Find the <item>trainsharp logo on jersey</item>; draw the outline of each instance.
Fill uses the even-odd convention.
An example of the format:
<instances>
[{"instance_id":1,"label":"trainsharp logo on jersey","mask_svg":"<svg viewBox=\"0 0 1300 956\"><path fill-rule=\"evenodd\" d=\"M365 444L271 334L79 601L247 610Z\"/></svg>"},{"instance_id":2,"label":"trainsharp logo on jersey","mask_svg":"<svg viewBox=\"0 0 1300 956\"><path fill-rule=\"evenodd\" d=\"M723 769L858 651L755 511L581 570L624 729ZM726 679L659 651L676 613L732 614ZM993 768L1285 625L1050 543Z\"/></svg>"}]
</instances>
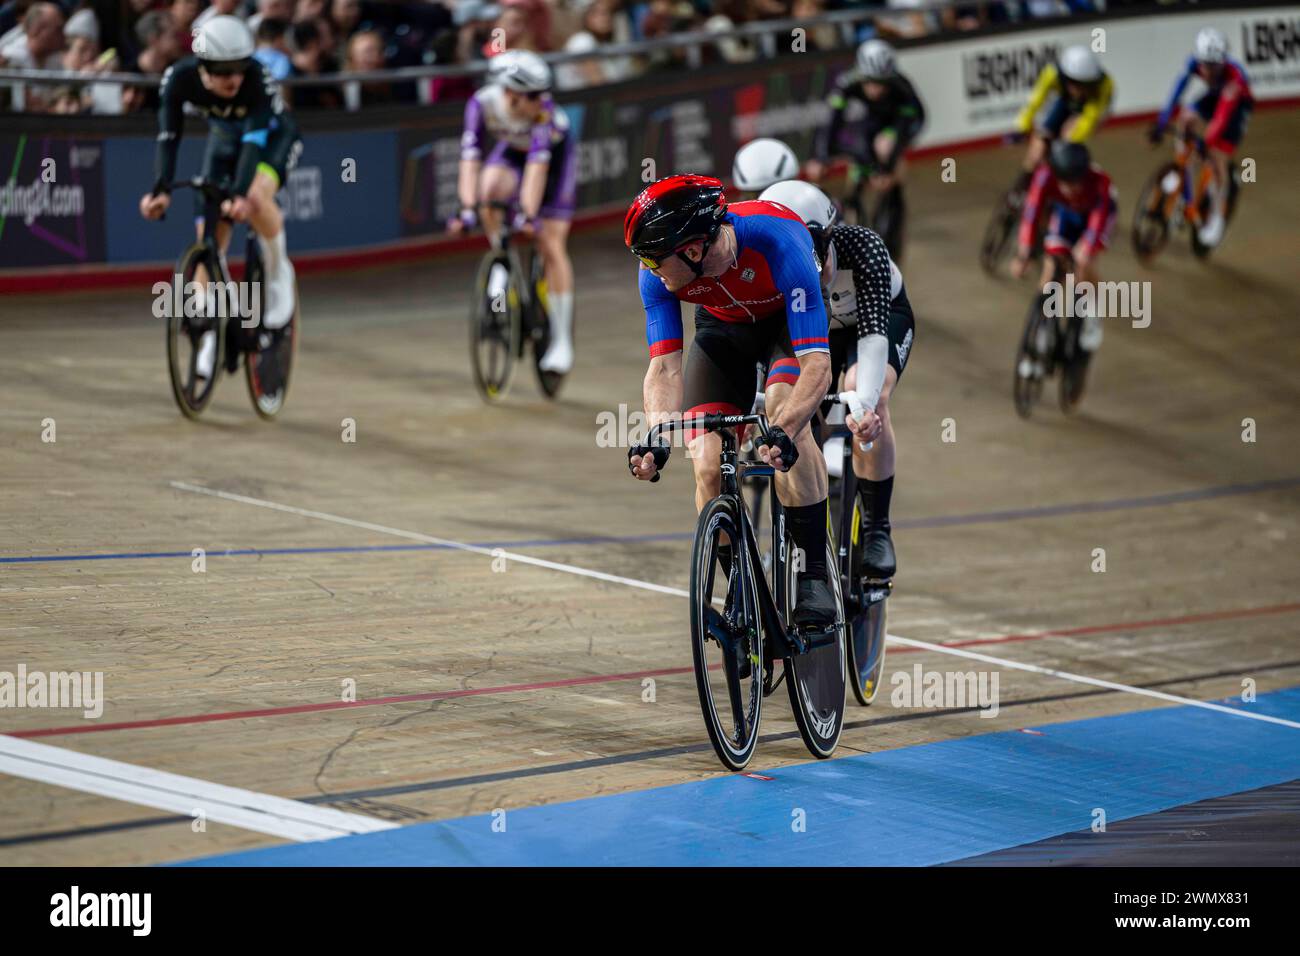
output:
<instances>
[{"instance_id":1,"label":"trainsharp logo on jersey","mask_svg":"<svg viewBox=\"0 0 1300 956\"><path fill-rule=\"evenodd\" d=\"M151 931L151 893L81 893L78 886L74 885L69 893L58 893L51 897L50 924L55 927L130 927L134 936L148 936Z\"/></svg>"}]
</instances>

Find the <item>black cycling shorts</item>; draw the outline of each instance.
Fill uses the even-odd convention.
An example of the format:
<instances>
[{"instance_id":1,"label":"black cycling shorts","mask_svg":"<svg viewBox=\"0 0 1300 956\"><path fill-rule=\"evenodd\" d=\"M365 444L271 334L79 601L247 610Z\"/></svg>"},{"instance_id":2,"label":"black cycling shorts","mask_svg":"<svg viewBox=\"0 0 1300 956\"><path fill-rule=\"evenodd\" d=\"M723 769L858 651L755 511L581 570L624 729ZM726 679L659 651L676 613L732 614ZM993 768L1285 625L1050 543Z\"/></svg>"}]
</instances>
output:
<instances>
[{"instance_id":1,"label":"black cycling shorts","mask_svg":"<svg viewBox=\"0 0 1300 956\"><path fill-rule=\"evenodd\" d=\"M889 342L888 361L901 380L914 339L914 315L904 287L897 297L891 301L888 322L888 338ZM856 326L843 327L833 323L829 336L831 353L833 389L838 387L840 373L856 364L858 335Z\"/></svg>"},{"instance_id":2,"label":"black cycling shorts","mask_svg":"<svg viewBox=\"0 0 1300 956\"><path fill-rule=\"evenodd\" d=\"M237 136L228 135L213 129L208 136L200 172L201 177L213 182L233 181L243 143ZM287 123L269 132L259 163L270 166L282 186L295 166L302 149L302 141L294 124ZM204 198L202 193L195 191L196 216L201 217L204 212Z\"/></svg>"}]
</instances>

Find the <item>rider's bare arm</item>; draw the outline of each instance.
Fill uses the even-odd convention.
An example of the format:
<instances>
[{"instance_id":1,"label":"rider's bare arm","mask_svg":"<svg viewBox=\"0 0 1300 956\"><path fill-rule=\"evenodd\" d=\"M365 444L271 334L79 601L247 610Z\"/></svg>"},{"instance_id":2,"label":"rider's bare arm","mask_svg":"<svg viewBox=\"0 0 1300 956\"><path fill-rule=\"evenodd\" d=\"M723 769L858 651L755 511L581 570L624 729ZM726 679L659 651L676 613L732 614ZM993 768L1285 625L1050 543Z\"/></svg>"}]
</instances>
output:
<instances>
[{"instance_id":1,"label":"rider's bare arm","mask_svg":"<svg viewBox=\"0 0 1300 956\"><path fill-rule=\"evenodd\" d=\"M682 352L679 350L651 357L643 385L643 406L650 426L675 417L680 411L684 393Z\"/></svg>"}]
</instances>

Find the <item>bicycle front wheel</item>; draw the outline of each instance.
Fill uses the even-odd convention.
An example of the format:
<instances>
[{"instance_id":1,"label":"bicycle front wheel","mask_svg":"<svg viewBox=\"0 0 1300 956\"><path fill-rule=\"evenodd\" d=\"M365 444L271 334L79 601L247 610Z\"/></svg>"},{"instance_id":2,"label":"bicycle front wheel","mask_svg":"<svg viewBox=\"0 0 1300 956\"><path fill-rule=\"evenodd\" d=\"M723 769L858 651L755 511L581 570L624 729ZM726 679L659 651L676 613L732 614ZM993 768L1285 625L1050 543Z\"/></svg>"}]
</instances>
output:
<instances>
[{"instance_id":1,"label":"bicycle front wheel","mask_svg":"<svg viewBox=\"0 0 1300 956\"><path fill-rule=\"evenodd\" d=\"M166 344L173 397L179 409L187 418L196 419L208 405L215 391L215 382L222 364L223 330L221 316L229 313L224 304L220 306L212 294L203 294L191 300L182 301L178 310L174 298L166 322ZM224 277L217 271L215 250L210 244L200 241L191 246L179 259L175 270L183 289L194 288L190 283L198 283L198 287L207 288ZM201 365L207 376L198 375ZM196 314L186 316L187 307Z\"/></svg>"},{"instance_id":2,"label":"bicycle front wheel","mask_svg":"<svg viewBox=\"0 0 1300 956\"><path fill-rule=\"evenodd\" d=\"M519 278L506 256L493 251L484 256L476 278L470 312L470 352L475 383L484 399L490 402L501 400L509 391L521 345L523 300L519 287Z\"/></svg>"},{"instance_id":3,"label":"bicycle front wheel","mask_svg":"<svg viewBox=\"0 0 1300 956\"><path fill-rule=\"evenodd\" d=\"M1049 336L1045 327L1046 323L1055 321L1044 316L1047 295L1041 292L1034 300L1028 313L1021 341L1017 352L1014 374L1013 397L1017 413L1023 418L1029 419L1033 407L1040 398L1044 379L1048 373L1048 355L1041 340Z\"/></svg>"},{"instance_id":4,"label":"bicycle front wheel","mask_svg":"<svg viewBox=\"0 0 1300 956\"><path fill-rule=\"evenodd\" d=\"M700 514L694 545L690 594L691 631L697 689L706 727L715 752L725 767L735 771L743 770L752 758L757 743L763 691L763 635L758 602L756 571L742 537L739 500L726 494L710 501Z\"/></svg>"},{"instance_id":5,"label":"bicycle front wheel","mask_svg":"<svg viewBox=\"0 0 1300 956\"><path fill-rule=\"evenodd\" d=\"M1011 247L1011 242L1019 216L1023 195L1007 193L998 204L986 227L980 248L980 263L985 272L992 277L1000 276L1002 266Z\"/></svg>"},{"instance_id":6,"label":"bicycle front wheel","mask_svg":"<svg viewBox=\"0 0 1300 956\"><path fill-rule=\"evenodd\" d=\"M1135 253L1141 262L1148 264L1167 244L1169 233L1168 209L1176 199L1166 195L1164 187L1166 178L1172 174L1179 175L1178 168L1175 163L1167 163L1158 169L1147 182L1139 195L1132 228L1132 241Z\"/></svg>"},{"instance_id":7,"label":"bicycle front wheel","mask_svg":"<svg viewBox=\"0 0 1300 956\"><path fill-rule=\"evenodd\" d=\"M846 700L847 666L843 604L837 560L832 544L833 537L828 533L826 556L828 576L837 608L836 623L831 637L818 639L814 646L802 653L792 653L785 657L786 679L791 705L801 737L809 751L820 760L830 757L836 748L842 731ZM793 627L793 597L797 591L795 562L787 561L786 610L786 628ZM793 539L787 536L786 554L795 554Z\"/></svg>"}]
</instances>

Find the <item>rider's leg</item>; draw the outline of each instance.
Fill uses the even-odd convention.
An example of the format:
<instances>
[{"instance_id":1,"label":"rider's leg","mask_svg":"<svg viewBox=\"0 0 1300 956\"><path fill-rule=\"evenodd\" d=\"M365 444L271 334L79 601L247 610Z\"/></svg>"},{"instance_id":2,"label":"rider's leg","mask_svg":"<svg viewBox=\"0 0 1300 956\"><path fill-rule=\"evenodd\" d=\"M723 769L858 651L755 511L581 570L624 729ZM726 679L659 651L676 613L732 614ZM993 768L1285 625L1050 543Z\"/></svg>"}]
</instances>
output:
<instances>
[{"instance_id":1,"label":"rider's leg","mask_svg":"<svg viewBox=\"0 0 1300 956\"><path fill-rule=\"evenodd\" d=\"M896 572L896 558L891 536L890 509L895 474L896 440L888 404L899 376L892 365L887 365L884 381L876 411L882 422L882 430L868 451L863 451L859 442L853 442L853 469L858 481L857 487L864 534L864 563L868 574L875 578L891 578ZM846 388L853 389L856 385L856 364L850 371Z\"/></svg>"},{"instance_id":2,"label":"rider's leg","mask_svg":"<svg viewBox=\"0 0 1300 956\"><path fill-rule=\"evenodd\" d=\"M571 369L574 358L572 335L574 304L574 284L572 264L567 251L567 240L570 224L566 219L543 219L537 238L538 247L543 259L547 290L548 309L551 325L551 342L540 362L541 369L565 374Z\"/></svg>"},{"instance_id":3,"label":"rider's leg","mask_svg":"<svg viewBox=\"0 0 1300 956\"><path fill-rule=\"evenodd\" d=\"M509 202L517 192L520 182L519 173L509 165L494 162L491 157L482 170L479 186L480 218L486 232L490 237L500 230L504 216L503 210L488 205L495 202Z\"/></svg>"},{"instance_id":4,"label":"rider's leg","mask_svg":"<svg viewBox=\"0 0 1300 956\"><path fill-rule=\"evenodd\" d=\"M794 618L798 624L816 628L826 627L834 623L836 612L833 595L827 583L827 506L828 484L824 458L816 444L811 427L804 426L797 435L792 435L798 454L796 463L787 472L777 472L774 478L775 491L784 508L786 525L795 547L794 566L799 575ZM765 398L769 419L776 417L793 390L793 385L773 381L770 376Z\"/></svg>"},{"instance_id":5,"label":"rider's leg","mask_svg":"<svg viewBox=\"0 0 1300 956\"><path fill-rule=\"evenodd\" d=\"M1207 152L1207 160L1213 172L1213 177L1210 189L1208 217L1197 235L1203 244L1213 246L1218 244L1222 239L1226 223L1226 209L1229 191L1230 176L1229 165L1231 154L1217 148L1209 148Z\"/></svg>"},{"instance_id":6,"label":"rider's leg","mask_svg":"<svg viewBox=\"0 0 1300 956\"><path fill-rule=\"evenodd\" d=\"M292 318L295 307L295 272L287 254L283 214L275 200L280 184L279 176L273 168L264 163L260 165L246 195L251 207L249 223L256 234L263 262L266 287L266 310L260 321L264 328L273 330L285 327Z\"/></svg>"}]
</instances>

